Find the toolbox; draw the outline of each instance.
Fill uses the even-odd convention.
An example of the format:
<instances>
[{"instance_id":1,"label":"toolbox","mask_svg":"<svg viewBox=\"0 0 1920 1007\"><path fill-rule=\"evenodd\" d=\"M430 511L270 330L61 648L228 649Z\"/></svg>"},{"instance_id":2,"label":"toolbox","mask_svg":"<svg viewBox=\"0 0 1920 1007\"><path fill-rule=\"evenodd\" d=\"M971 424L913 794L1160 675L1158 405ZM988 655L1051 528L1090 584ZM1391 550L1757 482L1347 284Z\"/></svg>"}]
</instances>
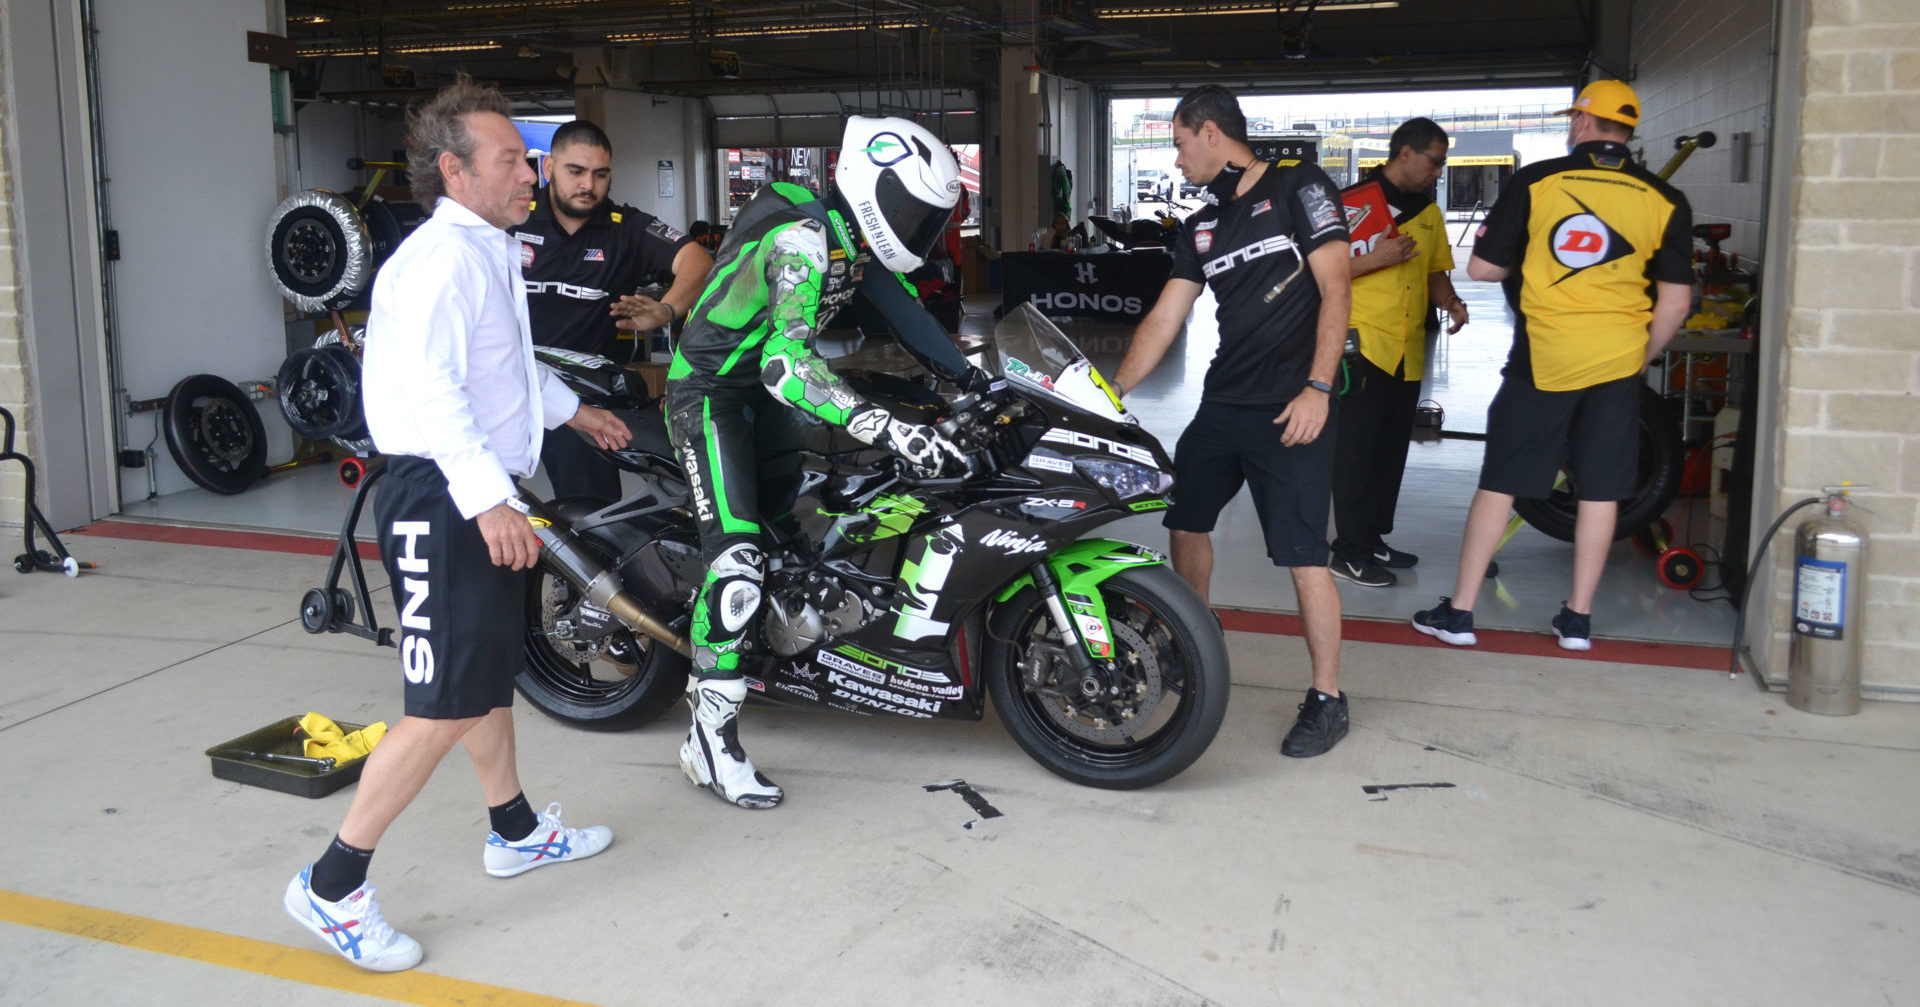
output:
<instances>
[{"instance_id":1,"label":"toolbox","mask_svg":"<svg viewBox=\"0 0 1920 1007\"><path fill-rule=\"evenodd\" d=\"M362 757L325 767L304 761L282 761L264 757L270 755L303 759L304 737L296 735L301 719L296 716L284 719L206 750L215 778L311 798L326 796L357 780L366 760ZM365 725L342 722L337 724L346 734L363 729Z\"/></svg>"}]
</instances>

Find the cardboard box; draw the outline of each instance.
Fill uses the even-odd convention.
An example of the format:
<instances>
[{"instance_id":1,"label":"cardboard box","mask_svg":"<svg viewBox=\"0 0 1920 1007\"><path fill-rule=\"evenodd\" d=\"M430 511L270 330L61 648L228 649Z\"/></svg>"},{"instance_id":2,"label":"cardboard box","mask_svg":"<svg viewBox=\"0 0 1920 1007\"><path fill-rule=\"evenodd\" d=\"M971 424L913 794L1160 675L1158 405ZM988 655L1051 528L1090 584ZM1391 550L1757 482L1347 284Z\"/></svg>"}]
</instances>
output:
<instances>
[{"instance_id":1,"label":"cardboard box","mask_svg":"<svg viewBox=\"0 0 1920 1007\"><path fill-rule=\"evenodd\" d=\"M625 365L627 370L636 374L641 378L651 397L658 398L665 394L667 373L669 365L665 363L637 362Z\"/></svg>"}]
</instances>

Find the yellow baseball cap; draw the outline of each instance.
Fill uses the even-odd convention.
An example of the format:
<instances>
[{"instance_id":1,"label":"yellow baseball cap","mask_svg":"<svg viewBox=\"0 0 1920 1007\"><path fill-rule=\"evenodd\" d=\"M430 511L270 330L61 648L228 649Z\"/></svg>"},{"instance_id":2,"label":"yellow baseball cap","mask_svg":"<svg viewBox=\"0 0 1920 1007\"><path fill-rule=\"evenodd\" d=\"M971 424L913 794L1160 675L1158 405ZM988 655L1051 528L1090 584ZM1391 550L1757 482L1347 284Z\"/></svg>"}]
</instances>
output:
<instances>
[{"instance_id":1,"label":"yellow baseball cap","mask_svg":"<svg viewBox=\"0 0 1920 1007\"><path fill-rule=\"evenodd\" d=\"M1624 82L1616 80L1596 80L1581 90L1572 107L1555 114L1566 115L1581 112L1622 123L1629 126L1636 126L1640 115L1640 105L1638 97L1634 90Z\"/></svg>"}]
</instances>

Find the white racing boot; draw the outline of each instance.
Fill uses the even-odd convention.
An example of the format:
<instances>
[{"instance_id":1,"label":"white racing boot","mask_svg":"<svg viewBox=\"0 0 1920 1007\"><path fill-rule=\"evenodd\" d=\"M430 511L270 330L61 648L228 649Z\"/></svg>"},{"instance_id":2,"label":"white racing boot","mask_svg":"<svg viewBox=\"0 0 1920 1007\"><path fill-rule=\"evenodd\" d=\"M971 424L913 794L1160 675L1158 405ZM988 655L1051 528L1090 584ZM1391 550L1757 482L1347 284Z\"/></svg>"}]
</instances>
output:
<instances>
[{"instance_id":1,"label":"white racing boot","mask_svg":"<svg viewBox=\"0 0 1920 1007\"><path fill-rule=\"evenodd\" d=\"M694 717L689 734L679 753L682 770L694 785L709 789L724 800L744 808L759 809L776 807L784 797L781 789L756 770L737 740L737 714L748 690L743 679L693 682L688 694Z\"/></svg>"}]
</instances>

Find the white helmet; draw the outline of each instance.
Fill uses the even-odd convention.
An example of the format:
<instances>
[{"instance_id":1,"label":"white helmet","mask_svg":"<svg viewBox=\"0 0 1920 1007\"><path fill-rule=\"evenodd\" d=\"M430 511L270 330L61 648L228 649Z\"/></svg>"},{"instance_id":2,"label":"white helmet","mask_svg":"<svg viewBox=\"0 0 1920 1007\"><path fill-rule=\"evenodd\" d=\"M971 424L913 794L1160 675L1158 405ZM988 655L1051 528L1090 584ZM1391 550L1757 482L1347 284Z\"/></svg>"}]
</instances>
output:
<instances>
[{"instance_id":1,"label":"white helmet","mask_svg":"<svg viewBox=\"0 0 1920 1007\"><path fill-rule=\"evenodd\" d=\"M904 118L851 116L845 126L834 182L874 256L890 270L903 273L918 268L942 235L961 190L958 165L950 150L932 132Z\"/></svg>"}]
</instances>

